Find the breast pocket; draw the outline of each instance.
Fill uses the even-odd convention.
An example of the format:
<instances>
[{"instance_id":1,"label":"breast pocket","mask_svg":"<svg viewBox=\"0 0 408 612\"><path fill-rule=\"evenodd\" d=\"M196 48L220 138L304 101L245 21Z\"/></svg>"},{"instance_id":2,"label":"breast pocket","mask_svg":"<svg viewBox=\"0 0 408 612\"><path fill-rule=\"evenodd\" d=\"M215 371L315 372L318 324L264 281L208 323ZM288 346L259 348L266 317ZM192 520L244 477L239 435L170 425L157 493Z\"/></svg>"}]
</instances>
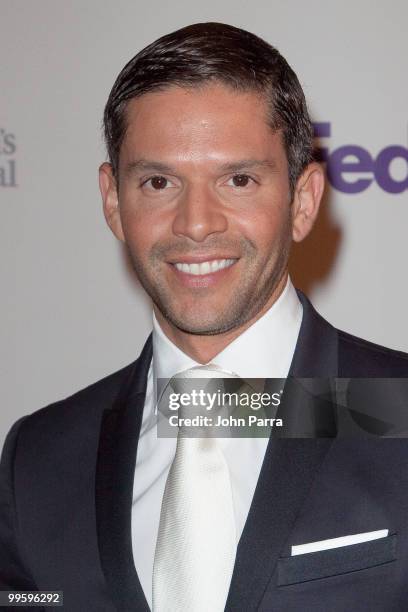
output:
<instances>
[{"instance_id":1,"label":"breast pocket","mask_svg":"<svg viewBox=\"0 0 408 612\"><path fill-rule=\"evenodd\" d=\"M284 586L324 578L364 569L388 563L396 560L397 542L397 534L366 542L315 552L289 557L280 558L278 562L278 586Z\"/></svg>"}]
</instances>

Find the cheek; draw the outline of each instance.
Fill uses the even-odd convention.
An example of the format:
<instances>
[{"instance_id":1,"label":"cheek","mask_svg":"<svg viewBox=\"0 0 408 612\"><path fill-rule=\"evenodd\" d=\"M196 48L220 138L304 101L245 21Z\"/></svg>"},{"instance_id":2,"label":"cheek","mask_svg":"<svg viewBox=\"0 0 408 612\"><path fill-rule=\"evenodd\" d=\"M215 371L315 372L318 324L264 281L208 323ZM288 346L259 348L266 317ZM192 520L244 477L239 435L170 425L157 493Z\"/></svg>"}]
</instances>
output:
<instances>
[{"instance_id":1,"label":"cheek","mask_svg":"<svg viewBox=\"0 0 408 612\"><path fill-rule=\"evenodd\" d=\"M162 218L153 207L144 206L133 200L121 201L120 208L121 221L125 238L129 246L134 250L136 250L142 254L149 251L152 245L159 241L164 231L164 223Z\"/></svg>"},{"instance_id":2,"label":"cheek","mask_svg":"<svg viewBox=\"0 0 408 612\"><path fill-rule=\"evenodd\" d=\"M259 208L246 215L241 216L239 223L240 230L243 235L254 243L260 252L274 252L279 245L285 244L291 237L291 217L289 205L286 203L280 207L272 203L270 205Z\"/></svg>"}]
</instances>

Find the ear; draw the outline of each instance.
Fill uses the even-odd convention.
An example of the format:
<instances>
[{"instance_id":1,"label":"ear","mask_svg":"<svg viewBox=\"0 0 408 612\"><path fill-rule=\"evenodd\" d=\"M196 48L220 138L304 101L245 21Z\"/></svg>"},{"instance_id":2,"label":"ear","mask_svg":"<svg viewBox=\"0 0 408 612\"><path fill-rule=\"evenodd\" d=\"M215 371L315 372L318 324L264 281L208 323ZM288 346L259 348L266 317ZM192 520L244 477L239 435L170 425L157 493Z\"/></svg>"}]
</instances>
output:
<instances>
[{"instance_id":1,"label":"ear","mask_svg":"<svg viewBox=\"0 0 408 612\"><path fill-rule=\"evenodd\" d=\"M116 180L113 174L112 164L105 162L99 167L99 185L103 203L104 216L108 225L114 234L120 241L125 242L125 239L120 216L118 194Z\"/></svg>"},{"instance_id":2,"label":"ear","mask_svg":"<svg viewBox=\"0 0 408 612\"><path fill-rule=\"evenodd\" d=\"M314 224L318 214L320 204L324 189L324 173L322 168L318 163L314 162L306 167L296 184L294 197L292 205L293 216L292 219L292 237L295 242L301 242L310 232Z\"/></svg>"}]
</instances>

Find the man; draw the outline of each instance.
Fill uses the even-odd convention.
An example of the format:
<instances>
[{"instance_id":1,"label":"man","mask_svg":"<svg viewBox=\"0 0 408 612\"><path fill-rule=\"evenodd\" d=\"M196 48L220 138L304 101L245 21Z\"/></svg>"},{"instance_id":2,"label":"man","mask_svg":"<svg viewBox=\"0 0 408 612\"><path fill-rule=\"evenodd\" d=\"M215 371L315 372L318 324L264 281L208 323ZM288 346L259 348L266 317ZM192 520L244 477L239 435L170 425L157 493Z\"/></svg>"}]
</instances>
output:
<instances>
[{"instance_id":1,"label":"man","mask_svg":"<svg viewBox=\"0 0 408 612\"><path fill-rule=\"evenodd\" d=\"M153 303L153 332L136 362L66 399L17 421L8 436L2 457L0 535L0 584L3 589L64 590L64 610L77 611L207 610L320 611L406 610L408 606L407 441L339 436L339 431L351 431L333 407L328 381L358 377L385 379L408 377L408 356L360 340L333 328L316 313L304 295L296 293L287 275L291 242L304 240L316 220L324 182L322 171L312 158L312 131L302 90L295 74L276 50L250 33L223 24L209 23L190 26L157 40L133 58L121 72L109 96L104 119L109 161L100 167L100 185L107 224L128 249L138 276ZM209 443L213 475L200 446L156 436L155 404L159 381L198 367L200 373L226 372L242 378L311 378L311 393L291 387L286 437L227 439ZM200 522L218 511L220 527L212 515L205 537L213 542L212 524L220 546L211 548L191 526L201 509ZM318 542L309 551L292 547ZM353 536L352 545L338 537ZM189 459L179 458L182 445Z\"/></svg>"}]
</instances>

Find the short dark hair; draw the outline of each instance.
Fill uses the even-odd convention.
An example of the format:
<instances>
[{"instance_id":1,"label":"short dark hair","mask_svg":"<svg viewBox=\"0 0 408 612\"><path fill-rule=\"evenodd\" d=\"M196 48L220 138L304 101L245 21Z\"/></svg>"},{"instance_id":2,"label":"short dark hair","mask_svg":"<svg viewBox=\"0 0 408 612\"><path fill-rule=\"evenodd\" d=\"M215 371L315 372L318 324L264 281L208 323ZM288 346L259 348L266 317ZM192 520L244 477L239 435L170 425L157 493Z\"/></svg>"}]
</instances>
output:
<instances>
[{"instance_id":1,"label":"short dark hair","mask_svg":"<svg viewBox=\"0 0 408 612\"><path fill-rule=\"evenodd\" d=\"M131 59L119 74L110 93L104 112L104 132L109 160L112 165L114 176L117 176L120 148L126 132L126 107L129 100L149 92L162 90L170 86L192 87L201 85L209 81L220 82L239 91L254 91L265 96L269 109L269 123L273 130L282 130L289 169L289 181L292 194L297 180L304 169L313 159L313 131L303 91L296 75L278 50L254 34L227 24L210 22L190 25L160 38L146 47Z\"/></svg>"}]
</instances>

